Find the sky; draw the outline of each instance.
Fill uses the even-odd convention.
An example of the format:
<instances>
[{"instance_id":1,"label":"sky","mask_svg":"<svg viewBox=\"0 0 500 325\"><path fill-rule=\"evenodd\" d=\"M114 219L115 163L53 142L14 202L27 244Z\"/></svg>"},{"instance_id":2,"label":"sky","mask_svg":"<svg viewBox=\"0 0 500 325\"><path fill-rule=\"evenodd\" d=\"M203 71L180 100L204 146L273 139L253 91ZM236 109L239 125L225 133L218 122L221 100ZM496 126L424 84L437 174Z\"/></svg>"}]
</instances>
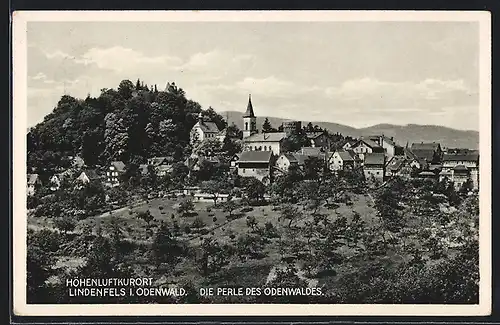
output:
<instances>
[{"instance_id":1,"label":"sky","mask_svg":"<svg viewBox=\"0 0 500 325\"><path fill-rule=\"evenodd\" d=\"M187 97L200 103L205 110L209 105L217 111L245 111L250 92L255 114L309 121L328 121L360 128L382 123L398 124L430 124L470 130L479 130L479 25L475 22L345 22L28 22L28 127L37 124L52 110L64 93L80 98L99 95L101 88L116 88L121 80L128 79L134 82L139 78L149 85L155 84L163 90L167 82L174 82L185 91Z\"/></svg>"}]
</instances>

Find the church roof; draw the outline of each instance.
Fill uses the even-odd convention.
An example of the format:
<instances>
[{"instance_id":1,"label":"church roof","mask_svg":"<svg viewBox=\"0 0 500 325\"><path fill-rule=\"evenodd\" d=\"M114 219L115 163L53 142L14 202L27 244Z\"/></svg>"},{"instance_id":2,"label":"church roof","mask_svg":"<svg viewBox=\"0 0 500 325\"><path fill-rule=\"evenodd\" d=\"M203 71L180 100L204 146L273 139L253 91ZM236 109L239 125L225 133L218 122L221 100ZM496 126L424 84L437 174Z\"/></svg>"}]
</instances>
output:
<instances>
[{"instance_id":1,"label":"church roof","mask_svg":"<svg viewBox=\"0 0 500 325\"><path fill-rule=\"evenodd\" d=\"M286 137L286 133L282 132L273 132L269 133L257 133L250 136L244 139L245 142L278 142L282 140Z\"/></svg>"},{"instance_id":2,"label":"church roof","mask_svg":"<svg viewBox=\"0 0 500 325\"><path fill-rule=\"evenodd\" d=\"M200 120L199 125L201 129L204 133L217 133L220 131L216 124L217 123L215 123L211 121L201 121Z\"/></svg>"},{"instance_id":3,"label":"church roof","mask_svg":"<svg viewBox=\"0 0 500 325\"><path fill-rule=\"evenodd\" d=\"M242 152L241 157L240 155L239 163L244 162L260 162L258 163L264 162L268 163L270 160L272 156L272 151L244 151L246 152Z\"/></svg>"},{"instance_id":4,"label":"church roof","mask_svg":"<svg viewBox=\"0 0 500 325\"><path fill-rule=\"evenodd\" d=\"M251 100L251 95L249 95L249 99L248 101L247 108L243 116L244 118L247 117L255 117Z\"/></svg>"}]
</instances>

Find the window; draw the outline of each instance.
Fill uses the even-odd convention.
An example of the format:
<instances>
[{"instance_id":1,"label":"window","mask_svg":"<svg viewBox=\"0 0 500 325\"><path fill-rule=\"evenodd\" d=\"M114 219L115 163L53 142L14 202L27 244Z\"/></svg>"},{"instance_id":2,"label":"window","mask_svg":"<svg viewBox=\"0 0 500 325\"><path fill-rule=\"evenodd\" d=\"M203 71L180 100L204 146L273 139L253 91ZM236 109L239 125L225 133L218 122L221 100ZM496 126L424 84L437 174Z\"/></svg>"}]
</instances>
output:
<instances>
[{"instance_id":1,"label":"window","mask_svg":"<svg viewBox=\"0 0 500 325\"><path fill-rule=\"evenodd\" d=\"M242 173L245 173L245 169L242 169Z\"/></svg>"},{"instance_id":2,"label":"window","mask_svg":"<svg viewBox=\"0 0 500 325\"><path fill-rule=\"evenodd\" d=\"M379 172L377 170L376 175L379 175Z\"/></svg>"},{"instance_id":3,"label":"window","mask_svg":"<svg viewBox=\"0 0 500 325\"><path fill-rule=\"evenodd\" d=\"M248 130L248 122L245 122L245 130Z\"/></svg>"},{"instance_id":4,"label":"window","mask_svg":"<svg viewBox=\"0 0 500 325\"><path fill-rule=\"evenodd\" d=\"M267 146L264 146L264 151L267 151Z\"/></svg>"}]
</instances>

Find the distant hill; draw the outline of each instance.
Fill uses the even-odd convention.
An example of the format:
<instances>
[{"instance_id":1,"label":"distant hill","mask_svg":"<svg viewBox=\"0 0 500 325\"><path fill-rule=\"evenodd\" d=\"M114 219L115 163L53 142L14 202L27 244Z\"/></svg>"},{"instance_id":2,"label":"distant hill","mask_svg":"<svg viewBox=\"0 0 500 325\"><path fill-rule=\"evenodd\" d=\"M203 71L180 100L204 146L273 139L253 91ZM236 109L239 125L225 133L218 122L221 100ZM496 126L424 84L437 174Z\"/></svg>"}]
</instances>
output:
<instances>
[{"instance_id":1,"label":"distant hill","mask_svg":"<svg viewBox=\"0 0 500 325\"><path fill-rule=\"evenodd\" d=\"M341 133L343 136L348 135L355 137L378 134L383 134L389 137L393 137L399 145L404 145L408 142L438 142L445 147L458 147L474 149L479 149L479 132L475 131L470 131L458 130L442 126L430 125L419 125L413 124L403 125L381 124L359 129L345 125L329 122L319 122L311 121L313 123L333 133ZM230 111L220 113L223 117L228 117L230 123L235 123L241 130L243 127L242 112ZM289 119L268 116L269 120L273 127L278 127L284 121L289 121ZM266 117L267 116L257 117L257 127L260 129ZM302 121L303 125L307 124L309 121Z\"/></svg>"}]
</instances>

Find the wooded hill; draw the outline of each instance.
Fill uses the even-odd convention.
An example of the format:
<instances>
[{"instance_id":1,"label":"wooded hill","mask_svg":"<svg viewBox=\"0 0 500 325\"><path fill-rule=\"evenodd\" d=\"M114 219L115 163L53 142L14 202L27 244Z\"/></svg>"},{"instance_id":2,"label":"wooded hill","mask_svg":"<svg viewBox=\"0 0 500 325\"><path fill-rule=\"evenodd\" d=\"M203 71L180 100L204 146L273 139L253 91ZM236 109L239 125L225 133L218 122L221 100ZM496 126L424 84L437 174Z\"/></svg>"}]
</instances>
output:
<instances>
[{"instance_id":1,"label":"wooded hill","mask_svg":"<svg viewBox=\"0 0 500 325\"><path fill-rule=\"evenodd\" d=\"M68 156L80 155L88 166L104 165L114 160L121 160L127 163L142 164L148 157L169 155L180 161L190 153L189 133L202 109L200 104L187 98L184 91L173 83L169 83L164 91L159 91L155 85L150 89L139 80L135 84L128 80L122 80L117 89L103 89L97 98L88 97L82 100L66 95L62 97L52 112L45 117L43 122L30 129L27 136L28 167L45 171L69 164ZM205 116L211 118L221 129L226 127L226 121L211 108L204 111Z\"/></svg>"}]
</instances>

